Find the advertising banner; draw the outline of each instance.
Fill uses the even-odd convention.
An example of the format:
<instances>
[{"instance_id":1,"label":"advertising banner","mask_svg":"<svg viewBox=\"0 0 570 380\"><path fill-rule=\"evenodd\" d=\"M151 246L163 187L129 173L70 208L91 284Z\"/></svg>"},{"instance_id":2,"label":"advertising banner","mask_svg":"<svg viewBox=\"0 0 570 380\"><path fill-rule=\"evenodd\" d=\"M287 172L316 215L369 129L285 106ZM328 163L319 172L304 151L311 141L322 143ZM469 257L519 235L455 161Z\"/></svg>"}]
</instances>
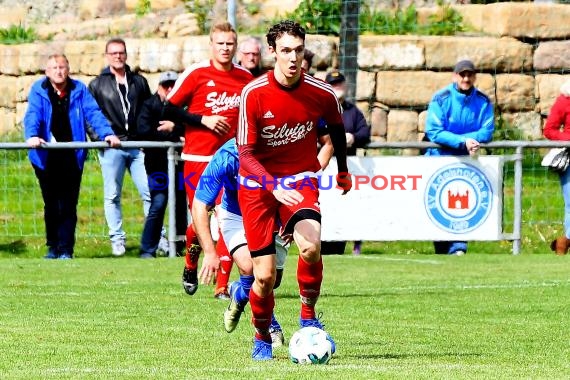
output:
<instances>
[{"instance_id":1,"label":"advertising banner","mask_svg":"<svg viewBox=\"0 0 570 380\"><path fill-rule=\"evenodd\" d=\"M353 182L353 189L345 195L335 187L336 164L333 160L320 179L320 199L322 215L322 241L342 240L390 241L395 240L502 240L502 185L503 161L501 156L460 157L452 156L428 157L382 156L378 157L349 157L349 168Z\"/></svg>"}]
</instances>

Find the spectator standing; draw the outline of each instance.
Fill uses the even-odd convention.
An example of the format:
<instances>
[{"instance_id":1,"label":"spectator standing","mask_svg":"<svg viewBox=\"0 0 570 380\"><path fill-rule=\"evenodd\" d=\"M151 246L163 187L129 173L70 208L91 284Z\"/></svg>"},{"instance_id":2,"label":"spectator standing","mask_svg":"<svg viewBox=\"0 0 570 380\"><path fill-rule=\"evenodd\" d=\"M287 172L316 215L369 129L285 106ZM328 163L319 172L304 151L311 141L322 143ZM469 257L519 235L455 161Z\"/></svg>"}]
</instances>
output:
<instances>
[{"instance_id":1,"label":"spectator standing","mask_svg":"<svg viewBox=\"0 0 570 380\"><path fill-rule=\"evenodd\" d=\"M77 206L84 163L88 152L84 149L62 149L44 150L38 149L43 143L85 142L89 125L101 139L107 142L113 147L120 147L120 140L115 136L108 122L84 83L69 78L69 62L65 55L61 54L49 55L46 63L45 76L33 84L28 97L28 106L24 118L24 131L26 142L31 148L28 154L40 186L44 203L44 219L48 251L44 258L49 259L72 259L74 254L75 234L77 219Z\"/></svg>"},{"instance_id":2,"label":"spectator standing","mask_svg":"<svg viewBox=\"0 0 570 380\"><path fill-rule=\"evenodd\" d=\"M346 91L347 89L345 76L340 71L332 71L327 74L325 80L330 84L342 107L342 115L346 138L347 152L347 156L356 156L356 148L362 148L370 142L370 129L362 112L353 103L346 101ZM353 255L360 255L362 241L354 241Z\"/></svg>"},{"instance_id":3,"label":"spectator standing","mask_svg":"<svg viewBox=\"0 0 570 380\"><path fill-rule=\"evenodd\" d=\"M150 207L145 222L141 239L140 258L154 258L160 242L166 208L168 203L168 165L167 150L163 148L149 148L145 150L144 162L148 179L151 201ZM178 77L178 73L171 71L160 74L157 92L144 102L137 123L137 134L140 139L152 141L161 141L180 142L184 129L183 124L175 123L165 115L166 111L164 104ZM184 234L186 229L187 217L186 195L183 186L180 182L183 176L182 163L177 163L176 168L175 184L176 190L176 226L177 234Z\"/></svg>"},{"instance_id":4,"label":"spectator standing","mask_svg":"<svg viewBox=\"0 0 570 380\"><path fill-rule=\"evenodd\" d=\"M187 107L188 112L202 116L200 123L187 123L185 127L185 141L181 157L184 161L184 176L189 206L191 210L195 191L200 176L218 148L236 134L241 91L245 85L253 79L252 74L241 66L232 64L237 48L237 33L227 21L213 25L210 34L210 44L212 59L192 65L183 72L167 99L170 104L179 107ZM193 295L197 291L198 285L197 269L199 256L201 250L192 224L188 225L186 236L187 251L182 280L183 288L188 295ZM232 264L231 258L221 235L216 250L222 261L222 267L217 273L215 297L228 299L227 285Z\"/></svg>"},{"instance_id":5,"label":"spectator standing","mask_svg":"<svg viewBox=\"0 0 570 380\"><path fill-rule=\"evenodd\" d=\"M151 94L147 81L144 77L132 71L126 63L127 57L126 42L119 38L113 38L106 43L105 54L108 65L89 85L90 90L105 115L110 122L114 132L123 141L136 140L137 122L143 103ZM126 234L123 228L121 200L125 171L128 170L143 201L143 207L145 218L150 206L150 196L144 162L144 154L142 150L137 148L117 149L100 151L98 155L104 182L104 209L112 247L112 255L121 256L125 254Z\"/></svg>"},{"instance_id":6,"label":"spectator standing","mask_svg":"<svg viewBox=\"0 0 570 380\"><path fill-rule=\"evenodd\" d=\"M323 265L320 253L320 222L321 218L318 199L317 173L321 167L317 158L318 125L321 118L326 122L333 145L338 167L337 183L346 193L351 187L346 160L346 145L340 105L329 85L308 75L301 68L305 43L305 30L297 23L287 20L272 26L267 35L269 50L276 60L275 69L250 82L243 90L237 139L239 154L239 173L242 184L238 190L238 198L243 217L246 238L253 262L254 282L249 293L253 324L255 328L252 356L253 360L269 360L273 358L270 331L271 318L275 304L273 290L276 277L276 261L274 235L279 223L283 235L292 234L300 252L298 261L297 276L301 301L300 326L324 327L314 313L323 277ZM329 337L334 351L334 341Z\"/></svg>"},{"instance_id":7,"label":"spectator standing","mask_svg":"<svg viewBox=\"0 0 570 380\"><path fill-rule=\"evenodd\" d=\"M555 101L546 120L543 131L544 136L549 140L566 141L570 141L570 81L566 81L560 88L560 94ZM550 248L558 255L563 255L567 254L570 244L570 170L566 170L559 174L561 188L565 206L564 221L564 234L558 237L551 243Z\"/></svg>"},{"instance_id":8,"label":"spectator standing","mask_svg":"<svg viewBox=\"0 0 570 380\"><path fill-rule=\"evenodd\" d=\"M425 130L426 139L442 146L441 148L429 148L425 154L429 156L452 155L461 156L478 154L480 143L486 143L491 141L494 130L494 109L489 97L475 87L476 77L476 68L470 60L461 60L454 66L453 83L435 93L429 104ZM459 256L464 255L467 251L467 241L435 241L434 246L436 254L447 254Z\"/></svg>"},{"instance_id":9,"label":"spectator standing","mask_svg":"<svg viewBox=\"0 0 570 380\"><path fill-rule=\"evenodd\" d=\"M264 73L261 67L261 42L256 37L251 37L241 42L239 48L237 56L239 64L248 70L249 70L253 77L257 77Z\"/></svg>"}]
</instances>

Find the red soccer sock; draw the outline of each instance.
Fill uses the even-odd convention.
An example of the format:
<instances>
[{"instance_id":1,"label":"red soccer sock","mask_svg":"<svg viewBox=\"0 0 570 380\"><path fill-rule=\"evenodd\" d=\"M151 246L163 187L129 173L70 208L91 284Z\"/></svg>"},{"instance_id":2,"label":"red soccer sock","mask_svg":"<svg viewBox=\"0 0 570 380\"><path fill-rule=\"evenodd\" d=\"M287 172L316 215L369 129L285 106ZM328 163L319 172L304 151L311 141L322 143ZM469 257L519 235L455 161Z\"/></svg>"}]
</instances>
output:
<instances>
[{"instance_id":1,"label":"red soccer sock","mask_svg":"<svg viewBox=\"0 0 570 380\"><path fill-rule=\"evenodd\" d=\"M252 288L249 294L249 299L252 315L252 322L256 330L255 338L271 343L271 337L269 333L269 329L275 304L274 295L273 291L267 297L261 297L256 294Z\"/></svg>"},{"instance_id":2,"label":"red soccer sock","mask_svg":"<svg viewBox=\"0 0 570 380\"><path fill-rule=\"evenodd\" d=\"M216 289L215 294L217 294L218 290L222 290L223 288L227 288L230 276L233 263L233 260L228 250L224 240L220 232L219 239L216 245L216 252L220 260L220 270L217 271L216 284Z\"/></svg>"},{"instance_id":3,"label":"red soccer sock","mask_svg":"<svg viewBox=\"0 0 570 380\"><path fill-rule=\"evenodd\" d=\"M199 255L202 249L197 249L194 245L199 245L199 241L195 232L192 224L189 224L186 231L186 246L185 265L187 269L193 270L197 270Z\"/></svg>"},{"instance_id":4,"label":"red soccer sock","mask_svg":"<svg viewBox=\"0 0 570 380\"><path fill-rule=\"evenodd\" d=\"M320 292L321 285L323 277L323 269L322 256L317 263L310 264L304 261L301 256L298 257L297 276L300 294L302 302L301 307L301 319L313 319L316 317L315 308Z\"/></svg>"}]
</instances>

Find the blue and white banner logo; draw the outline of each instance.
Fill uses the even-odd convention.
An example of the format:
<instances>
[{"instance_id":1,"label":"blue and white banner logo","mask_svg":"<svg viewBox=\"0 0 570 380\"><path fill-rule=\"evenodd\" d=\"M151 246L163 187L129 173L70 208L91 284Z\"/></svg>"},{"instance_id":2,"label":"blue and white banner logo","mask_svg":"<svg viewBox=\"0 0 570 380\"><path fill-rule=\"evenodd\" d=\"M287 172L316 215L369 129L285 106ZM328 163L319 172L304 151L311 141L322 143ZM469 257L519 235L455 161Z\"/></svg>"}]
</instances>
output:
<instances>
[{"instance_id":1,"label":"blue and white banner logo","mask_svg":"<svg viewBox=\"0 0 570 380\"><path fill-rule=\"evenodd\" d=\"M483 172L474 166L463 163L446 165L434 173L428 181L426 187L424 202L428 216L434 224L443 230L452 233L459 234L472 231L484 223L491 211L492 189L489 179Z\"/></svg>"}]
</instances>

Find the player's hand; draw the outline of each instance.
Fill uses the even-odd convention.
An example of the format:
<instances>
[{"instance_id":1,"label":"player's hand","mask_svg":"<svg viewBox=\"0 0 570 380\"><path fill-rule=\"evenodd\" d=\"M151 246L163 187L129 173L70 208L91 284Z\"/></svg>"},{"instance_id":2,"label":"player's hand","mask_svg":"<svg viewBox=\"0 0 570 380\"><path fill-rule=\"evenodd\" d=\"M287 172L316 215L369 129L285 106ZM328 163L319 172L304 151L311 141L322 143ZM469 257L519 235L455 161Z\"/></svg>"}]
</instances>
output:
<instances>
[{"instance_id":1,"label":"player's hand","mask_svg":"<svg viewBox=\"0 0 570 380\"><path fill-rule=\"evenodd\" d=\"M117 136L113 135L108 135L110 136L105 137L105 142L111 146L111 148L116 148L120 146L121 146L121 141Z\"/></svg>"},{"instance_id":2,"label":"player's hand","mask_svg":"<svg viewBox=\"0 0 570 380\"><path fill-rule=\"evenodd\" d=\"M39 137L35 136L36 137L30 137L30 138L26 140L26 142L30 147L35 148L36 148L47 142L43 139Z\"/></svg>"},{"instance_id":3,"label":"player's hand","mask_svg":"<svg viewBox=\"0 0 570 380\"><path fill-rule=\"evenodd\" d=\"M215 281L216 277L216 273L220 266L220 260L216 252L209 252L204 254L204 258L202 262L202 266L199 273L198 279L201 284L208 285Z\"/></svg>"},{"instance_id":4,"label":"player's hand","mask_svg":"<svg viewBox=\"0 0 570 380\"><path fill-rule=\"evenodd\" d=\"M298 204L303 201L304 198L301 193L296 190L292 189L275 189L271 192L277 200L282 203L288 206L292 206Z\"/></svg>"},{"instance_id":5,"label":"player's hand","mask_svg":"<svg viewBox=\"0 0 570 380\"><path fill-rule=\"evenodd\" d=\"M159 121L159 126L157 127L157 131L161 132L165 132L169 133L173 131L175 124L171 121L165 120L161 120L163 121Z\"/></svg>"},{"instance_id":6,"label":"player's hand","mask_svg":"<svg viewBox=\"0 0 570 380\"><path fill-rule=\"evenodd\" d=\"M211 116L202 116L201 123L218 135L223 135L227 133L232 128L227 121L227 117L222 116L218 115L213 115Z\"/></svg>"},{"instance_id":7,"label":"player's hand","mask_svg":"<svg viewBox=\"0 0 570 380\"><path fill-rule=\"evenodd\" d=\"M339 173L336 175L337 187L343 190L343 195L347 193L351 190L352 186L352 181L350 173L349 173L343 172L345 173Z\"/></svg>"}]
</instances>

